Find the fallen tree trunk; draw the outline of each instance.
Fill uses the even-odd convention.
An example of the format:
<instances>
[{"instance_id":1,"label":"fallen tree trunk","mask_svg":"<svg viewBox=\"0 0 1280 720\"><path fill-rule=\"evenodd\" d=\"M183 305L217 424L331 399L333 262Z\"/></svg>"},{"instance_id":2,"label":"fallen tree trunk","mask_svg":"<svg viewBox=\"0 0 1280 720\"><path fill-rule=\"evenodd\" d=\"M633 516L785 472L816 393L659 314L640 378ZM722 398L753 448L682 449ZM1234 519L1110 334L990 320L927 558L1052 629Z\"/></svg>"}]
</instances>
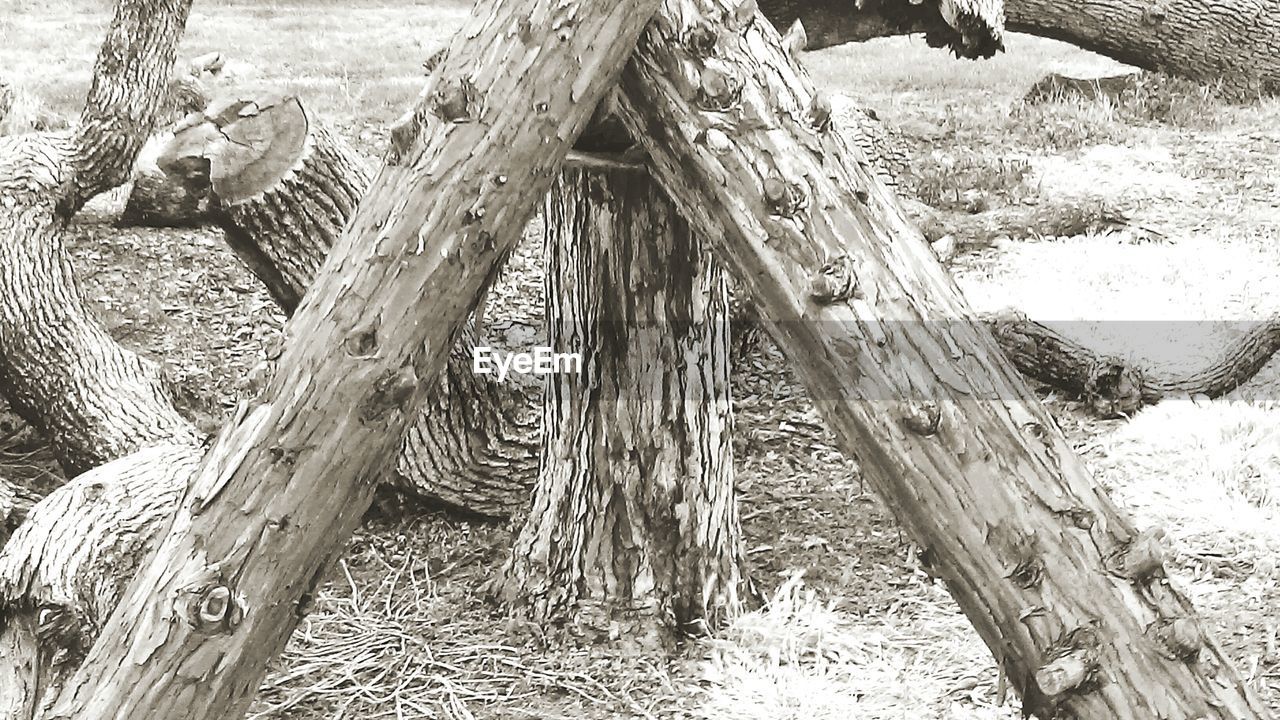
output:
<instances>
[{"instance_id":1,"label":"fallen tree trunk","mask_svg":"<svg viewBox=\"0 0 1280 720\"><path fill-rule=\"evenodd\" d=\"M284 350L262 395L225 427L185 493L166 537L129 587L74 677L65 684L49 715L62 718L220 718L241 716L267 667L302 617L329 561L355 527L372 497L373 480L418 408L423 381L441 372L454 338L544 193L596 104L612 84L656 2L578 3L544 0L519 4L480 2L424 93L422 102L395 129L385 165L287 329ZM566 77L573 78L572 92L556 92Z\"/></svg>"},{"instance_id":2,"label":"fallen tree trunk","mask_svg":"<svg viewBox=\"0 0 1280 720\"><path fill-rule=\"evenodd\" d=\"M1166 73L1220 88L1226 96L1241 99L1280 92L1280 0L1247 0L1222 4L1207 0L1164 0L1154 3L1135 0L1111 0L1102 3L1007 0L1004 4L1004 29L1063 41L1142 69ZM931 30L938 22L885 22L880 5L844 0L760 0L761 11L781 30L800 20L806 32L810 50L875 38Z\"/></svg>"},{"instance_id":3,"label":"fallen tree trunk","mask_svg":"<svg viewBox=\"0 0 1280 720\"><path fill-rule=\"evenodd\" d=\"M1259 372L1280 347L1280 319L1261 322L1229 347L1216 361L1195 372L1175 375L1145 369L1118 357L1099 354L1041 324L1020 316L1007 314L988 321L1002 350L1022 373L1035 380L1081 397L1094 413L1103 417L1129 416L1144 405L1158 402L1166 397L1203 395L1209 398L1220 397L1238 388Z\"/></svg>"},{"instance_id":4,"label":"fallen tree trunk","mask_svg":"<svg viewBox=\"0 0 1280 720\"><path fill-rule=\"evenodd\" d=\"M1190 603L1168 583L1158 559L1140 564L1141 534L1098 488L1051 418L970 310L917 231L910 227L893 195L855 160L839 133L830 133L826 105L763 19L730 24L735 9L725 1L666 0L622 76L619 94L623 120L649 153L655 175L696 231L716 244L719 255L754 298L777 345L782 348L841 443L928 558L1022 697L1024 713L1098 720L1148 720L1155 717L1262 719L1267 713L1214 642L1205 637ZM708 27L714 42L692 45L681 40L687 27Z\"/></svg>"},{"instance_id":5,"label":"fallen tree trunk","mask_svg":"<svg viewBox=\"0 0 1280 720\"><path fill-rule=\"evenodd\" d=\"M1130 0L1109 0L1105 3L1057 2L1042 0L1012 0L1005 5L1006 27L1011 30L1060 40L1146 70L1161 72L1220 88L1226 96L1241 99L1280 92L1280 0L1240 0L1228 4L1202 0L1165 0L1153 3Z\"/></svg>"},{"instance_id":6,"label":"fallen tree trunk","mask_svg":"<svg viewBox=\"0 0 1280 720\"><path fill-rule=\"evenodd\" d=\"M1132 228L1145 237L1153 233L1142 228L1133 228L1130 216L1118 206L1102 198L1088 197L1084 198L1059 198L1031 204L1015 204L974 213L953 212L935 209L921 203L903 200L904 205L911 219L930 243L948 242L948 253L938 259L946 262L959 253L990 247L1001 239L1058 238Z\"/></svg>"},{"instance_id":7,"label":"fallen tree trunk","mask_svg":"<svg viewBox=\"0 0 1280 720\"><path fill-rule=\"evenodd\" d=\"M949 47L958 57L987 58L1003 48L1004 17L1001 2L989 0L815 0L758 0L759 9L779 31L792 28L797 21L801 21L803 41L798 49L816 49L893 35L923 33L930 47Z\"/></svg>"},{"instance_id":8,"label":"fallen tree trunk","mask_svg":"<svg viewBox=\"0 0 1280 720\"><path fill-rule=\"evenodd\" d=\"M265 286L284 312L292 315L369 185L370 173L352 150L291 97L262 97L252 100L227 100L180 125L158 158L167 198L185 198L181 204L209 208L204 216L223 229L228 244ZM471 370L477 334L468 326L452 349L445 372L432 384L422 413L406 432L390 482L410 494L482 515L507 517L527 508L531 481L537 471L540 428L536 403L541 388L535 383L512 377L506 383Z\"/></svg>"}]
</instances>

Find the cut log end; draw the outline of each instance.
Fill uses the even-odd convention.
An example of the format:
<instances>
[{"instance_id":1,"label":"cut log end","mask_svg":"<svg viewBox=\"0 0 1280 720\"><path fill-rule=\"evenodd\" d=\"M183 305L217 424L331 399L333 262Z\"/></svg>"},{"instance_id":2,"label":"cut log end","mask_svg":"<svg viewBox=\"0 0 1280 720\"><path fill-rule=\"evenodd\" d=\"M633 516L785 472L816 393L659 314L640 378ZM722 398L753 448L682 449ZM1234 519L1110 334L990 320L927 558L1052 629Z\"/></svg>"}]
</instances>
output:
<instances>
[{"instance_id":1,"label":"cut log end","mask_svg":"<svg viewBox=\"0 0 1280 720\"><path fill-rule=\"evenodd\" d=\"M203 113L181 124L157 161L162 170L169 171L181 168L182 163L193 157L206 157L210 164L209 176L216 196L223 203L236 204L258 195L274 187L296 167L308 151L309 117L296 97L284 96L252 100L236 99L216 103Z\"/></svg>"}]
</instances>

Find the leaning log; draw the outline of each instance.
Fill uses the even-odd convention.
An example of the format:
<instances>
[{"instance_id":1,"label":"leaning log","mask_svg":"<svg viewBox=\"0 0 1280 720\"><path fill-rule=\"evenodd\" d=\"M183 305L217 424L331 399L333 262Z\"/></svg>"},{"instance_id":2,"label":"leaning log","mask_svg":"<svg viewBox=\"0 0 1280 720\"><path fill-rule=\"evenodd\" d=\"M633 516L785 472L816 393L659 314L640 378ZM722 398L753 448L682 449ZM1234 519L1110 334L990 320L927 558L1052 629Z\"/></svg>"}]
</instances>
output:
<instances>
[{"instance_id":1,"label":"leaning log","mask_svg":"<svg viewBox=\"0 0 1280 720\"><path fill-rule=\"evenodd\" d=\"M1123 556L1140 534L1098 486L1039 401L1005 357L888 190L855 160L841 135L829 131L828 104L816 94L805 72L783 51L776 31L761 17L745 17L727 1L666 0L622 76L619 103L629 130L648 150L656 177L697 232L710 239L762 313L769 333L789 359L847 454L856 455L861 469L929 560L1021 696L1026 714L1103 720L1171 717L1231 719L1267 717L1266 711L1217 645L1207 638L1197 652L1175 653L1152 628L1182 621L1197 623L1194 608L1160 571L1135 578L1113 573L1110 558ZM688 42L688 28L699 28L699 43Z\"/></svg>"},{"instance_id":2,"label":"leaning log","mask_svg":"<svg viewBox=\"0 0 1280 720\"><path fill-rule=\"evenodd\" d=\"M271 660L304 614L326 568L369 506L375 480L420 404L423 381L441 373L454 338L545 192L592 110L612 84L657 2L571 3L543 0L526 3L480 2L414 108L395 128L383 168L287 328L284 348L262 394L222 430L180 503L180 508L153 559L145 563L86 657L53 706L52 716L68 718L222 718L242 715ZM569 92L563 92L563 78L573 78Z\"/></svg>"},{"instance_id":3,"label":"leaning log","mask_svg":"<svg viewBox=\"0 0 1280 720\"><path fill-rule=\"evenodd\" d=\"M163 174L164 196L200 210L199 219L219 225L230 248L261 281L284 313L292 315L369 185L371 173L357 154L292 96L261 96L251 99L226 99L186 119L161 151L157 163ZM389 483L414 496L485 516L507 517L527 507L530 484L537 470L539 437L538 386L512 377L502 384L493 376L472 372L473 349L479 338L469 326L459 338L440 380L433 382L423 412L407 430Z\"/></svg>"}]
</instances>

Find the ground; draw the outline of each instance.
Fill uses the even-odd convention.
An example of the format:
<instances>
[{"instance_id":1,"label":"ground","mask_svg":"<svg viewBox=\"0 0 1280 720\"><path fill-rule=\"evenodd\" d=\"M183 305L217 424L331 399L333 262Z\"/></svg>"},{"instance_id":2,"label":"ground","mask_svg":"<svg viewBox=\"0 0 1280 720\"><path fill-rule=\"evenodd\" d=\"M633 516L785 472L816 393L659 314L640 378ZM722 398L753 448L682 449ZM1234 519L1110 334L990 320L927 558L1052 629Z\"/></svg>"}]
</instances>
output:
<instances>
[{"instance_id":1,"label":"ground","mask_svg":"<svg viewBox=\"0 0 1280 720\"><path fill-rule=\"evenodd\" d=\"M879 499L861 483L855 462L842 457L777 349L767 345L735 368L736 462L751 573L770 602L707 640L689 640L670 658L626 645L583 647L551 630L507 621L486 602L483 589L507 551L508 528L434 513L372 518L353 540L253 709L257 718L806 718L1017 718L1017 697L1003 695L991 657L941 587L918 568L911 547ZM1274 100L1227 108L1205 92L1170 83L1119 103L1066 101L1026 107L1020 96L1047 71L1101 74L1119 66L1058 43L1013 35L1006 54L986 62L957 61L914 38L809 53L804 59L820 87L854 96L904 133L913 163L909 189L933 204L960 207L1097 195L1125 204L1144 232L1065 238L1010 239L956 261L955 277L971 303L981 311L1015 307L1095 347L1171 373L1194 368L1255 321L1280 312L1280 282L1279 105ZM1189 592L1240 669L1273 708L1280 708L1279 592L1275 564L1280 540L1280 367L1273 366L1224 399L1174 398L1124 420L1094 421L1072 399L1044 395L1060 425L1113 495L1145 525L1164 527L1177 582ZM120 192L97 201L73 226L68 241L87 296L118 340L164 363L204 423L215 427L283 318L213 230L154 231L114 226ZM469 8L461 3L202 2L193 9L183 56L218 50L228 57L227 87L294 91L370 156L379 154L387 124L402 112L422 84L421 62L449 39ZM109 6L0 0L0 72L18 88L19 103L0 131L58 125L76 115ZM537 320L539 250L533 226L488 314L499 324ZM40 440L9 417L0 424L3 472L30 482L54 483Z\"/></svg>"}]
</instances>

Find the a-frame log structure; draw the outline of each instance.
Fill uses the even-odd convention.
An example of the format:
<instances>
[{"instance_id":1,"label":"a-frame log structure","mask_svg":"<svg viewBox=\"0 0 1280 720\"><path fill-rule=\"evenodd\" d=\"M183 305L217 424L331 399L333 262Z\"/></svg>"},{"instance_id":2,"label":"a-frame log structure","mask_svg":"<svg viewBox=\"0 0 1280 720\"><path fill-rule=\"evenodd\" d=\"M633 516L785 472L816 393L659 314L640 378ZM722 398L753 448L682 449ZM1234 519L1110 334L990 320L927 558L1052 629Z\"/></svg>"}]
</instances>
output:
<instances>
[{"instance_id":1,"label":"a-frame log structure","mask_svg":"<svg viewBox=\"0 0 1280 720\"><path fill-rule=\"evenodd\" d=\"M1100 491L1051 418L965 303L957 287L888 192L830 128L830 108L769 24L725 0L666 0L624 72L618 96L622 118L649 153L655 175L698 233L711 240L741 284L750 290L773 338L783 348L827 421L946 584L1023 698L1024 711L1043 717L1113 718L1262 718L1266 711L1201 628L1189 602L1170 584L1150 543Z\"/></svg>"},{"instance_id":2,"label":"a-frame log structure","mask_svg":"<svg viewBox=\"0 0 1280 720\"><path fill-rule=\"evenodd\" d=\"M164 540L130 586L75 676L66 685L47 717L129 720L240 717L267 668L303 615L322 573L369 505L375 480L421 401L421 387L443 369L448 351L503 254L514 244L596 105L613 84L657 0L587 3L553 0L514 3L481 1L416 105L395 130L385 164L288 327L284 350L264 393L223 429L186 492Z\"/></svg>"},{"instance_id":3,"label":"a-frame log structure","mask_svg":"<svg viewBox=\"0 0 1280 720\"><path fill-rule=\"evenodd\" d=\"M301 615L321 573L371 500L373 480L421 403L421 386L440 373L453 340L595 107L616 80L619 115L650 156L652 172L696 232L709 240L760 307L770 334L785 348L816 403L966 612L1022 696L1027 713L1092 720L1170 718L1250 719L1267 715L1164 575L1159 550L1098 490L1053 423L886 191L830 127L830 111L750 0L636 0L602 3L548 0L508 3L483 0L429 83L420 103L396 130L387 161L287 329L287 341L263 395L225 427L187 489L163 541L125 594L79 669L41 718L237 718Z\"/></svg>"}]
</instances>

